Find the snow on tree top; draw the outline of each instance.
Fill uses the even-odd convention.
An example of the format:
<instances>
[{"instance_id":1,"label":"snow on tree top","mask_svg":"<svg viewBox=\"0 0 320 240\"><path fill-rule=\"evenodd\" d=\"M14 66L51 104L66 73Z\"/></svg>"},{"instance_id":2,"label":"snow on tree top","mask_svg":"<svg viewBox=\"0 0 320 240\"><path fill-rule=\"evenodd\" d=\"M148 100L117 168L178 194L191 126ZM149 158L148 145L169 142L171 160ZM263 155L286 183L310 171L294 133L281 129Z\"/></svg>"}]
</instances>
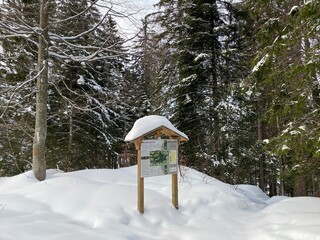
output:
<instances>
[{"instance_id":1,"label":"snow on tree top","mask_svg":"<svg viewBox=\"0 0 320 240\"><path fill-rule=\"evenodd\" d=\"M146 116L139 119L135 122L132 128L125 138L125 141L133 141L140 137L141 137L148 134L149 133L162 127L166 128L170 130L182 138L182 139L187 140L189 139L186 134L185 134L174 127L170 121L164 117L155 115L149 115L151 116Z\"/></svg>"}]
</instances>

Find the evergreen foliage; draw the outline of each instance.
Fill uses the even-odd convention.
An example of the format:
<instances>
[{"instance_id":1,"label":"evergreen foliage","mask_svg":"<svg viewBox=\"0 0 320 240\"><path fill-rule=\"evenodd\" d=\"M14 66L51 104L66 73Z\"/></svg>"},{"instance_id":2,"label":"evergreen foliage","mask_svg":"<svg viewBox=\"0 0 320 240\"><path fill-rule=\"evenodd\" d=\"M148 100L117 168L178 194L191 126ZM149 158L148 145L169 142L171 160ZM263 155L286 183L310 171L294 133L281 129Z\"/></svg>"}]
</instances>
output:
<instances>
[{"instance_id":1,"label":"evergreen foliage","mask_svg":"<svg viewBox=\"0 0 320 240\"><path fill-rule=\"evenodd\" d=\"M69 21L62 21L57 26L56 31L60 36L72 38L81 35L86 31L93 29L90 33L76 39L74 45L93 46L102 46L109 51L100 51L95 60L80 61L71 57L63 60L59 57L54 61L57 61L54 78L52 82L54 95L65 100L61 102L53 100L52 118L50 119L52 131L56 131L59 125L59 134L50 134L53 138L47 140L51 143L50 152L51 162L61 164L65 170L98 167L116 167L117 155L114 144L118 143L122 138L123 116L120 116L123 106L120 93L123 86L122 75L124 71L125 57L123 57L124 49L121 45L122 39L117 35L116 24L110 16L106 16L100 26L101 16L96 7L92 7L87 11ZM88 7L88 1L66 1L59 4L57 19L66 19L80 12L84 12ZM85 56L87 49L76 47L69 43L59 42L59 49L62 49L60 54L68 56ZM61 114L54 114L58 110ZM59 143L57 147L55 143Z\"/></svg>"},{"instance_id":2,"label":"evergreen foliage","mask_svg":"<svg viewBox=\"0 0 320 240\"><path fill-rule=\"evenodd\" d=\"M246 56L239 51L244 48L244 38L239 35L241 31L239 18L240 14L231 3L216 1L160 1L159 5L161 9L158 19L164 31L159 35L168 50L170 48L170 66L159 72L159 76L166 78L173 76L172 80L173 84L171 102L172 109L171 113L173 122L190 137L190 141L183 147L183 154L186 164L212 175L226 180L228 173L233 167L229 160L232 150L235 146L235 139L229 136L228 130L232 128L232 124L237 115L237 103L233 84L241 79L245 74L247 64L240 63Z\"/></svg>"},{"instance_id":3,"label":"evergreen foliage","mask_svg":"<svg viewBox=\"0 0 320 240\"><path fill-rule=\"evenodd\" d=\"M1 8L0 19L0 36L5 36L10 29L20 30L21 23L29 22L29 25L23 25L21 32L22 37L16 36L11 36L7 38L1 38L0 43L2 50L0 53L0 136L1 141L0 152L0 166L2 175L11 175L23 172L26 169L30 169L32 141L32 137L34 122L34 106L30 103L35 101L35 90L33 86L34 79L37 75L36 69L37 63L37 38L32 32L31 27L37 27L38 17L38 1L3 1Z\"/></svg>"},{"instance_id":4,"label":"evergreen foliage","mask_svg":"<svg viewBox=\"0 0 320 240\"><path fill-rule=\"evenodd\" d=\"M152 114L163 115L170 119L180 130L188 135L190 141L181 146L181 163L233 184L246 183L257 185L270 195L320 195L320 141L319 109L320 105L320 57L319 50L320 8L319 1L280 1L265 1L159 0L156 11L142 18L142 27L129 51L117 31L117 24L111 15L112 9L102 15L95 1L62 0L50 1L49 48L48 128L47 139L47 166L53 168L58 167L67 171L79 169L104 167L113 168L134 164L136 160L133 147L123 143L123 139L137 118ZM35 105L37 69L38 39L40 34L39 21L39 3L35 0L2 1L0 20L0 175L12 175L31 168L32 141L34 130Z\"/></svg>"},{"instance_id":5,"label":"evergreen foliage","mask_svg":"<svg viewBox=\"0 0 320 240\"><path fill-rule=\"evenodd\" d=\"M260 50L257 55L256 64L250 77L250 85L254 90L257 97L259 116L264 126L264 138L269 139L270 143L266 147L270 158L280 174L282 194L305 195L312 191L315 196L319 189L313 182L318 180L319 171L318 144L318 131L319 107L316 103L318 95L314 98L314 94L319 87L319 53L318 31L319 27L319 4L316 0L305 3L298 1L289 2L277 1L272 5L262 2L248 1L247 5L251 10L252 17L260 20L255 27L257 37L255 41Z\"/></svg>"},{"instance_id":6,"label":"evergreen foliage","mask_svg":"<svg viewBox=\"0 0 320 240\"><path fill-rule=\"evenodd\" d=\"M123 75L126 62L125 49L122 45L124 41L118 36L115 22L109 14L102 16L98 10L90 1L60 1L56 5L51 2L50 9L50 18L51 22L49 35L50 41L49 47L50 63L48 101L47 166L51 168L58 166L65 170L81 169L91 167L117 167L120 152L119 145L123 137L125 118L125 109L129 108L122 97L124 85ZM35 91L32 80L26 81L36 75L35 67L37 47L36 41L26 35L12 37L5 37L2 45L4 50L1 72L6 88L7 95L2 99L7 105L1 111L4 129L7 134L0 137L16 140L21 143L19 149L17 144L8 143L11 149L11 157L4 154L1 159L3 163L18 161L16 156L12 154L15 150L20 156L22 152L30 153L34 108L33 104ZM38 18L34 12L33 5L37 6L36 1L26 2L4 2L4 9L8 9L1 16L3 20L2 27L5 36L9 34L6 23L17 24L16 31L20 33L26 27L32 33L33 28L37 27ZM21 118L11 122L15 111L28 115L28 129L24 125L25 118ZM32 164L27 164L31 157L23 155L21 165L17 172L26 170ZM19 139L15 132L20 133L23 127L29 141L23 141L22 133ZM17 99L22 110L18 110L13 104L13 98L9 100L11 95ZM25 107L20 99L27 99L29 107ZM18 20L11 16L11 12L20 14ZM23 65L24 61L18 60L26 57L30 58L24 62L34 65ZM8 124L19 127L14 132ZM10 79L21 83L10 84ZM5 173L11 175L12 171L5 169ZM5 152L10 148L4 145ZM95 54L88 55L91 51ZM35 40L38 34L35 32Z\"/></svg>"}]
</instances>

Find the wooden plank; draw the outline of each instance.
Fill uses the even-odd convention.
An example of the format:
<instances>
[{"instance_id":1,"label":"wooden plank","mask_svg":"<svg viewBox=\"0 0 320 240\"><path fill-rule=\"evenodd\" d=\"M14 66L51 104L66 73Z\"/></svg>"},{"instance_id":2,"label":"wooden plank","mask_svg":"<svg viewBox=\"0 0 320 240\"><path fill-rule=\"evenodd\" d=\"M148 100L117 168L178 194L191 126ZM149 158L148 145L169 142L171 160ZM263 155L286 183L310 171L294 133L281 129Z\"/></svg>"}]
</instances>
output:
<instances>
[{"instance_id":1,"label":"wooden plank","mask_svg":"<svg viewBox=\"0 0 320 240\"><path fill-rule=\"evenodd\" d=\"M155 135L156 139L161 138L163 128L159 128L156 132Z\"/></svg>"},{"instance_id":2,"label":"wooden plank","mask_svg":"<svg viewBox=\"0 0 320 240\"><path fill-rule=\"evenodd\" d=\"M137 183L138 187L137 198L137 206L138 210L142 215L144 212L144 179L145 178L141 177L141 146L142 138L139 138L134 141L137 152L137 158L138 162L137 171Z\"/></svg>"},{"instance_id":3,"label":"wooden plank","mask_svg":"<svg viewBox=\"0 0 320 240\"><path fill-rule=\"evenodd\" d=\"M140 150L141 146L142 138L138 138L134 141L135 147L137 151Z\"/></svg>"},{"instance_id":4,"label":"wooden plank","mask_svg":"<svg viewBox=\"0 0 320 240\"><path fill-rule=\"evenodd\" d=\"M172 174L172 204L177 210L178 208L178 178L177 174Z\"/></svg>"},{"instance_id":5,"label":"wooden plank","mask_svg":"<svg viewBox=\"0 0 320 240\"><path fill-rule=\"evenodd\" d=\"M177 210L178 208L178 177L177 172L176 174L172 174L172 204ZM172 139L176 139L178 143L178 147L179 149L180 141L178 136L172 136L170 138ZM178 154L177 158L179 156ZM176 160L179 161L179 159Z\"/></svg>"},{"instance_id":6,"label":"wooden plank","mask_svg":"<svg viewBox=\"0 0 320 240\"><path fill-rule=\"evenodd\" d=\"M138 179L138 210L142 215L144 212L144 179L143 177Z\"/></svg>"}]
</instances>

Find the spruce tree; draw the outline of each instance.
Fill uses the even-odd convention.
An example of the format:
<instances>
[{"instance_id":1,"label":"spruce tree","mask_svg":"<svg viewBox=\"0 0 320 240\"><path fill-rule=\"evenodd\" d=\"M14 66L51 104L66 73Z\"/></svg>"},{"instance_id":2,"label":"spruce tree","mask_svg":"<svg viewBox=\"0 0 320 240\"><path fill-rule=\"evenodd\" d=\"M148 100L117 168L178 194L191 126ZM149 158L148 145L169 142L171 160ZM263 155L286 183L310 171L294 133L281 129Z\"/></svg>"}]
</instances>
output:
<instances>
[{"instance_id":1,"label":"spruce tree","mask_svg":"<svg viewBox=\"0 0 320 240\"><path fill-rule=\"evenodd\" d=\"M239 105L235 82L240 81L245 75L247 64L242 64L246 56L240 52L244 46L244 41L241 36L240 13L233 4L217 1L160 1L159 6L161 7L157 19L163 28L160 38L162 45L168 52L169 60L162 67L158 77L168 79L172 86L172 94L169 99L171 110L172 121L177 124L178 128L187 133L191 140L182 148L184 160L187 165L228 181L233 181L235 168L234 162L238 136L231 130L237 127L233 122L239 118L239 111L235 110Z\"/></svg>"},{"instance_id":2,"label":"spruce tree","mask_svg":"<svg viewBox=\"0 0 320 240\"><path fill-rule=\"evenodd\" d=\"M247 1L252 18L260 19L254 27L257 31L255 44L260 50L257 54L254 68L250 77L252 86L256 93L259 112L259 119L263 126L264 138L268 138L267 149L271 152L273 161L280 173L279 177L281 184L280 192L283 194L306 195L308 190L316 191L314 187L317 183L317 177L310 177L310 173L314 176L318 175L315 167L318 161L317 146L314 141L318 127L315 121L318 117L316 100L318 96L313 97L318 88L318 58L316 53L319 46L315 40L318 35L316 30L319 25L317 19L319 15L319 3L315 1L304 2L298 1L287 2L277 1L272 5L263 2Z\"/></svg>"},{"instance_id":3,"label":"spruce tree","mask_svg":"<svg viewBox=\"0 0 320 240\"><path fill-rule=\"evenodd\" d=\"M59 134L52 134L52 146L58 145L49 152L54 164L68 151L67 157L58 163L66 170L97 167L116 167L118 147L114 145L122 139L124 116L122 116L123 100L120 95L123 87L122 75L124 71L125 58L123 56L124 49L121 44L122 40L117 33L115 21L109 16L105 16L101 23L101 16L96 7L92 6L88 9L90 5L87 1L66 1L61 2L58 19L67 19L72 16L72 20L62 21L57 27L57 32L64 37L75 38L74 44L61 42L59 48L64 50L65 59L57 58L56 76L53 84L56 94L63 98L63 102L52 99L52 110L60 112L56 117L51 119L52 123L52 131L56 131L56 125L60 128ZM77 56L86 55L86 48L79 48L76 44L87 46L99 46L107 51L102 50L92 59L80 61ZM83 22L83 14L73 17L77 14L84 11L86 16ZM89 32L81 36L85 31ZM59 61L63 62L59 66Z\"/></svg>"},{"instance_id":4,"label":"spruce tree","mask_svg":"<svg viewBox=\"0 0 320 240\"><path fill-rule=\"evenodd\" d=\"M38 26L39 10L39 6L38 1L3 1L1 5L0 20L0 33L1 37L0 42L1 47L0 56L0 80L1 84L0 93L0 136L2 146L0 150L0 154L2 159L0 166L4 175L10 175L20 173L31 168L32 137L34 125L34 121L35 107L30 103L34 102L35 96L34 82L37 75L36 67L37 55L37 34L31 30ZM16 32L12 33L13 28Z\"/></svg>"},{"instance_id":5,"label":"spruce tree","mask_svg":"<svg viewBox=\"0 0 320 240\"><path fill-rule=\"evenodd\" d=\"M187 165L195 167L197 169L213 174L213 167L219 164L219 152L221 142L220 133L220 118L217 107L221 98L221 84L218 73L219 58L221 55L221 44L219 41L221 22L216 2L208 1L196 1L192 2L184 3L180 6L181 16L181 29L179 33L179 57L178 61L179 75L179 82L176 88L177 109L175 115L176 120L178 124L178 128L185 132L189 136L190 140L185 146L184 150Z\"/></svg>"},{"instance_id":6,"label":"spruce tree","mask_svg":"<svg viewBox=\"0 0 320 240\"><path fill-rule=\"evenodd\" d=\"M1 55L1 75L4 80L4 86L8 87L7 96L2 100L6 103L0 117L6 121L13 116L21 116L22 111L33 119L33 105L15 114L12 110L14 104L21 103L30 96L28 104L34 102L34 95L22 93L29 90L34 94L36 89L33 85L35 77L44 72L41 67L41 72L36 71L36 55L38 51L38 36L44 37L43 33L48 33L44 42L48 47L42 48L50 54L38 63L46 63L44 69L49 71L49 90L43 92L48 93L48 107L49 113L48 117L47 162L49 167L61 166L67 169L77 169L85 167L115 167L119 151L118 142L123 135L124 118L123 114L125 106L119 92L123 91L122 75L124 70L124 54L125 50L122 46L123 40L117 35L116 24L108 15L101 16L94 2L84 1L70 1L52 2L46 9L50 11L49 28L44 27L42 32L38 26L39 19L34 11L22 11L23 7L33 3L33 1L4 1L5 11L1 11L1 24L0 29L3 34L4 51ZM30 153L30 134L26 132L29 142L22 139L24 152ZM15 60L20 56L26 58L31 66L24 65L23 58L19 60L20 66ZM25 81L15 86L9 83L10 78L14 80L20 80ZM19 122L11 121L9 125L22 126ZM19 147L9 143L6 147L10 146L15 148ZM46 122L46 118L42 116L41 121ZM22 51L19 55L19 49L26 49ZM79 151L81 147L87 150ZM9 135L15 132L10 130ZM12 158L16 161L17 155ZM10 101L16 98L16 102ZM45 164L45 158L41 158ZM29 151L25 150L27 145ZM62 8L68 5L69 8ZM65 157L65 152L69 153Z\"/></svg>"}]
</instances>

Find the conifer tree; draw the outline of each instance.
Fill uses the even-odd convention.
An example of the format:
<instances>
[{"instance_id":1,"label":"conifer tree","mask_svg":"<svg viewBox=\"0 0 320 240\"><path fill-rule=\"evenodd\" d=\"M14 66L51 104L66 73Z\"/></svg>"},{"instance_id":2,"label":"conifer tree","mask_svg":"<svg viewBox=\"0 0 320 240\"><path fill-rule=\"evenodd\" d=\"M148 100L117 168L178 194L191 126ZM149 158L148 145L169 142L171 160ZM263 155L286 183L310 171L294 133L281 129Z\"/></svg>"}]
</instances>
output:
<instances>
[{"instance_id":1,"label":"conifer tree","mask_svg":"<svg viewBox=\"0 0 320 240\"><path fill-rule=\"evenodd\" d=\"M3 34L4 43L5 61L0 61L5 67L1 68L1 73L6 82L11 75L15 81L20 74L25 82L15 89L24 87L38 76L46 82L45 77L40 75L48 71L49 77L49 90L41 91L48 95L49 119L48 123L49 131L48 142L52 148L48 150L48 166L55 167L59 160L64 159L64 146L68 146L69 156L78 154L79 160L72 168L105 166L114 167L116 163L117 154L111 146L119 140L120 131L122 136L123 117L121 113L123 109L123 100L119 96L123 84L121 82L124 64L124 50L122 46L123 40L117 36L115 22L106 13L103 17L94 6L96 2L81 1L81 3L72 1L64 1L58 2L50 1L49 7L44 3L40 9L49 11L44 17L50 16L48 27L44 26L40 32L38 24L39 19L28 19L19 15L29 16L30 12L23 11L21 7L33 1L5 1L4 5L8 11L1 12L2 21L0 28ZM24 46L32 46L30 54L26 51L22 51L33 63L33 68L29 67L30 72L22 76L18 65L10 65L10 56L18 56L13 48L9 47L12 42L16 44L21 44L22 49L30 49ZM33 58L37 54L39 49L43 49L48 55L39 54L39 67L40 71L32 71L36 65ZM75 143L79 147L84 146L88 148L84 155L78 149L77 154L73 151ZM9 101L2 115L8 114L13 102ZM40 175L35 174L39 180L43 180L45 167ZM35 134L36 137L47 135L46 130ZM106 160L109 155L114 159L111 164ZM15 19L10 14L16 12L19 17ZM39 117L43 123L47 122L46 117ZM45 164L45 157L39 157L40 161ZM47 107L46 101L41 101L43 106ZM65 166L69 166L70 161L65 161ZM43 153L46 146L41 143ZM40 35L41 42L37 43L37 39ZM62 9L67 4L70 8ZM83 139L89 136L90 141ZM82 21L87 13L86 21ZM25 76L32 79L26 81ZM33 150L35 154L40 151ZM91 146L86 146L89 141ZM73 21L80 18L81 21ZM89 161L92 157L95 161ZM34 86L29 89L35 90ZM24 40L27 44L23 46ZM44 36L46 41L42 41ZM64 142L68 138L68 143ZM33 167L37 167L34 162ZM28 67L24 68L28 71Z\"/></svg>"},{"instance_id":2,"label":"conifer tree","mask_svg":"<svg viewBox=\"0 0 320 240\"><path fill-rule=\"evenodd\" d=\"M246 67L239 67L244 57L240 52L243 47L243 39L240 35L239 14L236 10L234 5L226 2L214 1L159 1L160 8L158 20L164 29L160 37L170 57L169 68L164 65L159 75L167 77L173 84L170 106L172 107L171 115L178 128L187 133L191 140L183 147L186 164L207 173L231 181L232 177L225 176L231 176L235 166L231 162L235 159L231 152L235 146L237 137L233 135L231 129L236 128L235 123L232 127L230 123L234 121L240 113L235 111L237 102L233 84L245 75Z\"/></svg>"},{"instance_id":3,"label":"conifer tree","mask_svg":"<svg viewBox=\"0 0 320 240\"><path fill-rule=\"evenodd\" d=\"M70 21L61 21L56 30L61 36L70 36L71 38L91 29L89 33L75 40L76 44L86 45L101 46L108 49L108 51L100 51L97 55L95 60L80 61L71 57L84 55L87 50L68 43L60 43L60 48L65 50L60 53L68 56L62 62L61 67L56 63L57 74L53 82L54 86L53 91L63 98L64 102L57 102L53 99L54 111L59 111L58 119L52 118L52 130L56 129L56 123L60 128L59 134L52 134L52 147L56 141L60 146L50 154L53 163L57 162L61 155L68 154L64 161L60 162L61 166L66 170L88 167L116 167L117 157L117 150L112 147L122 138L123 124L124 120L121 114L123 107L123 100L120 95L123 87L122 75L124 70L125 57L123 57L124 49L120 43L124 41L118 36L115 22L111 16L106 16L100 24L101 16L97 9L93 6L86 11L89 5L87 1L66 1L61 2L58 19L66 19L86 10L84 22L82 14Z\"/></svg>"},{"instance_id":4,"label":"conifer tree","mask_svg":"<svg viewBox=\"0 0 320 240\"><path fill-rule=\"evenodd\" d=\"M37 55L37 37L31 29L37 26L39 11L39 6L38 1L3 1L1 6L0 17L0 43L1 47L0 56L0 80L1 84L0 91L0 127L0 131L2 147L0 153L2 160L0 164L5 176L19 173L31 168L32 165L31 160L32 138L34 123L34 114L35 110L34 106L29 103L34 102L35 90L33 86L37 75L36 67ZM16 29L17 33L9 34L11 29ZM28 21L28 25L24 24Z\"/></svg>"},{"instance_id":5,"label":"conifer tree","mask_svg":"<svg viewBox=\"0 0 320 240\"><path fill-rule=\"evenodd\" d=\"M280 194L305 195L309 192L316 192L315 187L318 177L309 177L320 174L313 170L318 161L317 146L314 141L314 135L318 129L314 119L318 118L316 100L313 93L318 90L318 57L316 53L319 47L316 39L318 35L316 30L319 25L317 19L319 15L319 3L315 1L304 2L298 1L285 2L276 0L272 5L261 2L249 1L247 3L252 17L260 20L254 28L258 30L255 44L261 50L257 53L256 64L250 77L256 93L259 112L259 120L263 125L264 136L259 139L268 138L268 149L272 154L272 160L280 173L279 179L281 183Z\"/></svg>"}]
</instances>

